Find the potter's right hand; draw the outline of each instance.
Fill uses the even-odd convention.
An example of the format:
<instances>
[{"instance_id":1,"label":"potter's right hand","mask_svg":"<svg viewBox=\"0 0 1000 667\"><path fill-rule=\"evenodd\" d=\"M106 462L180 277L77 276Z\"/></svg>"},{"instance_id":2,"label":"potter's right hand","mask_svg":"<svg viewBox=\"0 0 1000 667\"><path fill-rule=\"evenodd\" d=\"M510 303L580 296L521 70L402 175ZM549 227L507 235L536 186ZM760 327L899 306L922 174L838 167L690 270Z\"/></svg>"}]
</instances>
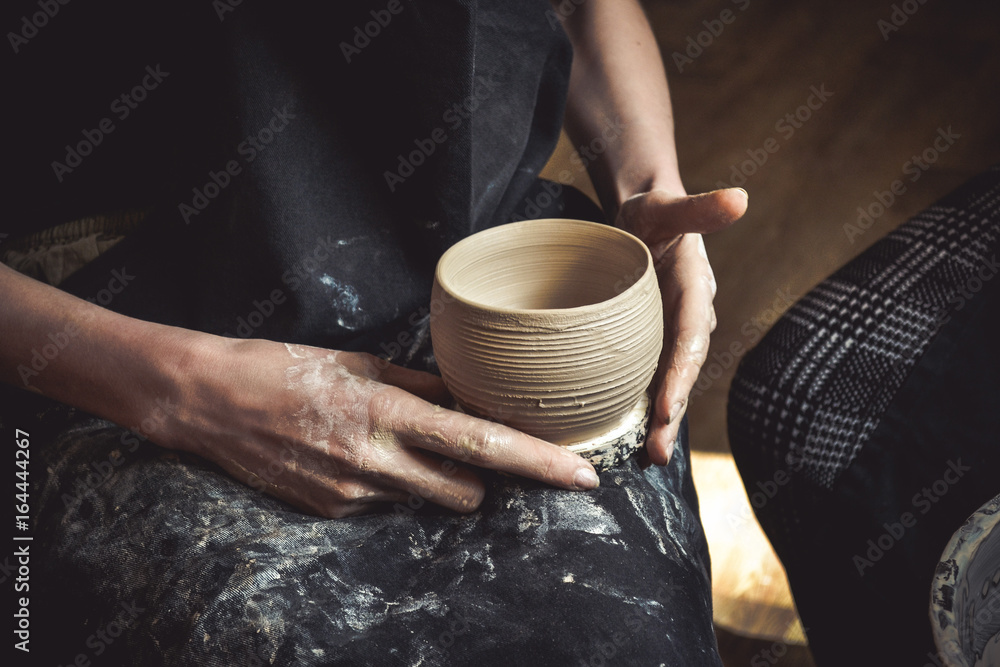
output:
<instances>
[{"instance_id":1,"label":"potter's right hand","mask_svg":"<svg viewBox=\"0 0 1000 667\"><path fill-rule=\"evenodd\" d=\"M437 376L392 365L374 356L257 340L241 341L217 339L220 350L209 373L200 373L199 400L180 406L166 445L191 451L217 463L237 479L314 514L335 518L374 510L381 503L407 502L416 507L426 500L463 513L476 509L484 497L484 484L474 470L474 465L529 477L570 489L592 488L598 481L591 465L579 456L510 428L442 408L439 404L450 401L442 381Z\"/></svg>"}]
</instances>

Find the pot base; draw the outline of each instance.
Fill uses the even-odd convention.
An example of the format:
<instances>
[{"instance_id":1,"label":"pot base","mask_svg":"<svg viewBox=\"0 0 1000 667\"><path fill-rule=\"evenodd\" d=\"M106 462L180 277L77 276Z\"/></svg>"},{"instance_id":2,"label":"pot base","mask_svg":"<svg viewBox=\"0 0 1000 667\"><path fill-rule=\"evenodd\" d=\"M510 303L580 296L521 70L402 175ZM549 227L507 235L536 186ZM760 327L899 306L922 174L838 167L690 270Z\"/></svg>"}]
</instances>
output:
<instances>
[{"instance_id":1,"label":"pot base","mask_svg":"<svg viewBox=\"0 0 1000 667\"><path fill-rule=\"evenodd\" d=\"M628 412L619 425L606 433L591 439L570 444L565 446L568 450L578 454L592 463L597 471L601 472L621 464L644 445L648 431L648 422L650 415L651 403L647 394L643 393L634 407Z\"/></svg>"}]
</instances>

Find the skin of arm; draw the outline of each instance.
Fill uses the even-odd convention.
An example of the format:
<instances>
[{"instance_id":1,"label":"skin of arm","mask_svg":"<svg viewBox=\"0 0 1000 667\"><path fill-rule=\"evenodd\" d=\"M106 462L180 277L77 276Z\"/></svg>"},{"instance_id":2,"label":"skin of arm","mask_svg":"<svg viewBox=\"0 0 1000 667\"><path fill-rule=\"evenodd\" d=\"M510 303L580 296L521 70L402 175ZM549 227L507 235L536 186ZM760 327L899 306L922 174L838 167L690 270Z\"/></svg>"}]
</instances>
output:
<instances>
[{"instance_id":1,"label":"skin of arm","mask_svg":"<svg viewBox=\"0 0 1000 667\"><path fill-rule=\"evenodd\" d=\"M577 455L514 430L439 407L449 398L442 382L436 376L391 365L374 356L259 340L238 340L142 321L112 312L0 265L0 380L42 394L132 429L163 447L197 454L219 465L239 481L284 500L306 512L333 518L370 511L383 503L404 502L415 508L427 501L468 513L481 503L485 488L475 468L489 468L536 479L568 489L587 489L598 484L592 466ZM45 365L37 371L32 358L48 345Z\"/></svg>"},{"instance_id":2,"label":"skin of arm","mask_svg":"<svg viewBox=\"0 0 1000 667\"><path fill-rule=\"evenodd\" d=\"M636 0L585 0L568 12L559 8L567 4L552 0L552 5L575 49L564 125L575 145L588 145L597 137L605 138L606 149L588 163L588 170L608 219L647 242L656 264L665 315L665 342L654 382L654 412L646 447L650 461L662 465L669 462L690 392L707 357L709 336L716 323L713 301L716 284L701 235L726 228L745 214L748 200L746 191L734 187L689 197L681 181L674 141L673 115L663 61L644 11Z\"/></svg>"}]
</instances>

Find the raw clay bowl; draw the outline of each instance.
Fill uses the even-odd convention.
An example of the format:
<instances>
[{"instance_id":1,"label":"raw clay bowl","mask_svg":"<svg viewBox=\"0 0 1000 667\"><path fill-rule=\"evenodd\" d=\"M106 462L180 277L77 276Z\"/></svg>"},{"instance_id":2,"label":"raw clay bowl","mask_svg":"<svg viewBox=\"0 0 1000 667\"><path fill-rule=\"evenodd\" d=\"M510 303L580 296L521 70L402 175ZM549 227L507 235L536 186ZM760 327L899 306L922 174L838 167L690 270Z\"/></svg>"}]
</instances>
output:
<instances>
[{"instance_id":1,"label":"raw clay bowl","mask_svg":"<svg viewBox=\"0 0 1000 667\"><path fill-rule=\"evenodd\" d=\"M643 397L655 370L662 343L662 307L651 255L641 240L619 229L594 223L564 219L544 219L507 224L472 235L450 248L438 262L432 299L431 334L438 365L448 389L466 412L497 421L558 445L569 445L599 437L616 429Z\"/></svg>"},{"instance_id":2,"label":"raw clay bowl","mask_svg":"<svg viewBox=\"0 0 1000 667\"><path fill-rule=\"evenodd\" d=\"M931 598L931 618L935 641L941 658L947 667L986 667L1000 664L1000 527L1000 494L975 512L953 536L946 548L936 569Z\"/></svg>"}]
</instances>

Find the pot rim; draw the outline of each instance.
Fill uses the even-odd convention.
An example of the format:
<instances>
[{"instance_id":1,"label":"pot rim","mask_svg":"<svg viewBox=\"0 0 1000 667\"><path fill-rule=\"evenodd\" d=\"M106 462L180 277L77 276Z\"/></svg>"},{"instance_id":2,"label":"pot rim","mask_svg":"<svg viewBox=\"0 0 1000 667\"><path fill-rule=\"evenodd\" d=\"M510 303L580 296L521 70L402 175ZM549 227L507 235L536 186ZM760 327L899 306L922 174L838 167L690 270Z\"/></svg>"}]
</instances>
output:
<instances>
[{"instance_id":1,"label":"pot rim","mask_svg":"<svg viewBox=\"0 0 1000 667\"><path fill-rule=\"evenodd\" d=\"M448 296L448 298L479 311L505 315L516 315L528 318L562 316L567 317L588 315L604 311L630 299L635 291L643 288L642 284L652 272L655 285L656 283L654 263L648 247L641 239L623 229L607 224L568 218L542 218L508 223L480 231L455 243L444 252L438 262L434 273L435 281ZM449 255L462 245L470 243L474 239L481 243L484 237L510 234L515 227L536 227L541 223L566 223L583 227L598 228L622 239L631 240L635 245L643 250L646 260L644 272L632 284L611 298L594 303L565 308L515 308L490 306L467 298L458 293L450 282L443 277L442 270Z\"/></svg>"}]
</instances>

